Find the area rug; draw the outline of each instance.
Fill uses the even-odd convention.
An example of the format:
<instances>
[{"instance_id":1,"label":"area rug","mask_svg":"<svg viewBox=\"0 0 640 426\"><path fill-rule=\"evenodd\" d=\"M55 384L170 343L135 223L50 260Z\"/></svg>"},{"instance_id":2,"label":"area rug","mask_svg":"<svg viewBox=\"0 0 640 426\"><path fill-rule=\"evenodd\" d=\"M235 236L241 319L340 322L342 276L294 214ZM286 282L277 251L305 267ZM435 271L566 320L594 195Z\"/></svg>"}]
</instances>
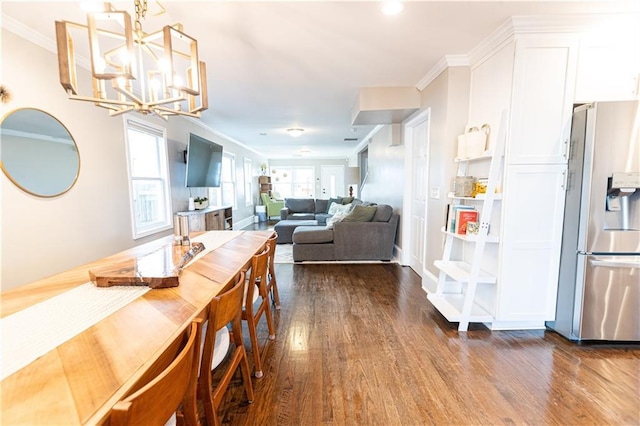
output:
<instances>
[{"instance_id":1,"label":"area rug","mask_svg":"<svg viewBox=\"0 0 640 426\"><path fill-rule=\"evenodd\" d=\"M277 244L276 248L275 253L274 263L281 264L289 264L294 263L292 253L293 244ZM368 264L375 263L373 264L388 263L398 263L397 259L393 258L390 262L376 261L309 261L299 262L298 264L320 264L324 263L341 264L339 263L348 264Z\"/></svg>"},{"instance_id":2,"label":"area rug","mask_svg":"<svg viewBox=\"0 0 640 426\"><path fill-rule=\"evenodd\" d=\"M277 244L275 252L274 263L280 264L287 263L293 263L292 248L293 244Z\"/></svg>"}]
</instances>

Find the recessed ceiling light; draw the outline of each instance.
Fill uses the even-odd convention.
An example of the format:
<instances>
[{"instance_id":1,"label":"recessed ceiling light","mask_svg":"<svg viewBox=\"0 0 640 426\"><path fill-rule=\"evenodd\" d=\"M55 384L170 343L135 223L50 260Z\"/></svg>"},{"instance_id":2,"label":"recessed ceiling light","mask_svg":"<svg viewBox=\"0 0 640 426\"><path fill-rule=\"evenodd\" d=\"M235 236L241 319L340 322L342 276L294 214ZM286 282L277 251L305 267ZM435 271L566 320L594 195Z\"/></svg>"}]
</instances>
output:
<instances>
[{"instance_id":1,"label":"recessed ceiling light","mask_svg":"<svg viewBox=\"0 0 640 426\"><path fill-rule=\"evenodd\" d=\"M383 14L388 15L396 15L403 11L404 6L400 0L385 0L383 3L382 10Z\"/></svg>"},{"instance_id":2,"label":"recessed ceiling light","mask_svg":"<svg viewBox=\"0 0 640 426\"><path fill-rule=\"evenodd\" d=\"M300 128L290 128L286 131L293 137L297 137L301 135L304 131L304 129Z\"/></svg>"}]
</instances>

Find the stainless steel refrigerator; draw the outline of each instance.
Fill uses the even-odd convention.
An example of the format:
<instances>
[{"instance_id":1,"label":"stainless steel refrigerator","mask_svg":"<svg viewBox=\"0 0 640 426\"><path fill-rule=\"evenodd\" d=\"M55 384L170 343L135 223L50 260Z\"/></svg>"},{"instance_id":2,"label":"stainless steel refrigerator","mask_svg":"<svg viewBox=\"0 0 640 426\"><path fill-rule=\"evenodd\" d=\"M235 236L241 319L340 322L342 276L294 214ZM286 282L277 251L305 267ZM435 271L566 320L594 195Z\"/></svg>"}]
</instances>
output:
<instances>
[{"instance_id":1,"label":"stainless steel refrigerator","mask_svg":"<svg viewBox=\"0 0 640 426\"><path fill-rule=\"evenodd\" d=\"M547 326L572 340L640 341L640 114L638 101L598 102L575 108L572 120L565 212L555 321L548 322Z\"/></svg>"}]
</instances>

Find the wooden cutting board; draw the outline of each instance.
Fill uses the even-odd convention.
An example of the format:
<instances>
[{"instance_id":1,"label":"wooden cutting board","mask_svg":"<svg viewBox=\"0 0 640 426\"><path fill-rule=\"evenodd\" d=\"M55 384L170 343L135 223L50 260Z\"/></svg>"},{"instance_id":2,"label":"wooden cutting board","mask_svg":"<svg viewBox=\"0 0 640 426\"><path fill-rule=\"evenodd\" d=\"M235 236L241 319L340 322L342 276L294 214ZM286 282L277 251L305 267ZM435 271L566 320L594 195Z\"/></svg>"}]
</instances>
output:
<instances>
[{"instance_id":1,"label":"wooden cutting board","mask_svg":"<svg viewBox=\"0 0 640 426\"><path fill-rule=\"evenodd\" d=\"M181 271L186 265L190 261L206 247L201 243L194 243L189 250L185 252L185 246L169 244L150 253L108 266L96 268L89 271L90 280L98 287L121 286L148 286L152 288L162 288L175 287L179 285L179 276Z\"/></svg>"}]
</instances>

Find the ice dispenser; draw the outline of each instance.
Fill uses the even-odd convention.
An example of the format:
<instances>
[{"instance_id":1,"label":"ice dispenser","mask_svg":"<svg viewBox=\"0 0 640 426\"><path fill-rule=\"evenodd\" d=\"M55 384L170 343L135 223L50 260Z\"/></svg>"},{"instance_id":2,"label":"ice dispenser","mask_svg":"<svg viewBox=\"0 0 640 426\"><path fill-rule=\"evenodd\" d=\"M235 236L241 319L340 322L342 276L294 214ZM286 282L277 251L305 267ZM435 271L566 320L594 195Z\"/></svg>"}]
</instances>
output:
<instances>
[{"instance_id":1,"label":"ice dispenser","mask_svg":"<svg viewBox=\"0 0 640 426\"><path fill-rule=\"evenodd\" d=\"M606 203L606 209L608 213L608 217L607 224L609 229L630 230L636 230L640 229L640 225L637 212L640 207L636 205L640 203L640 173L614 173L608 180Z\"/></svg>"}]
</instances>

